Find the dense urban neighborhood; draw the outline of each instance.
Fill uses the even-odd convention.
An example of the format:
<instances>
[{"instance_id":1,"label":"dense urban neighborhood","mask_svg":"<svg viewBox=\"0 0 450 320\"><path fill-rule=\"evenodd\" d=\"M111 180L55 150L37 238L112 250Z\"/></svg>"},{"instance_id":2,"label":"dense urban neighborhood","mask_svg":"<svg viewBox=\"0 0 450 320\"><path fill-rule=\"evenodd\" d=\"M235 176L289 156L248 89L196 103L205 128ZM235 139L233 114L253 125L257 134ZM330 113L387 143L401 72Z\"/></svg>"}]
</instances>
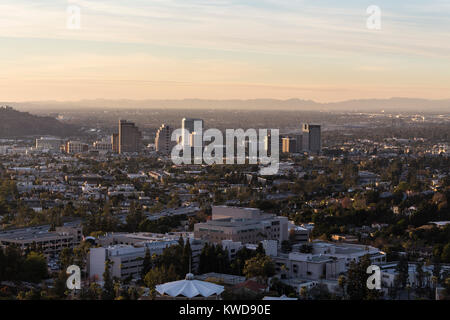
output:
<instances>
[{"instance_id":1,"label":"dense urban neighborhood","mask_svg":"<svg viewBox=\"0 0 450 320\"><path fill-rule=\"evenodd\" d=\"M394 117L371 129L353 124L340 129L326 124L299 123L297 130L284 130L279 138L280 163L277 175L260 175L260 164L221 165L191 164L174 165L169 154L177 142L171 140L173 127L163 123L146 144L145 135L134 122L122 120L111 135L98 130L89 135L74 137L41 136L13 137L0 140L0 299L102 299L106 300L215 299L313 300L318 299L352 300L375 299L441 300L450 298L450 158L448 117L433 115L426 120L415 115L402 119ZM367 285L367 268L373 264L379 267L382 287L372 291ZM71 290L67 285L67 267L77 265L81 273L81 288ZM189 146L194 148L193 118L180 118L179 126L190 132Z\"/></svg>"}]
</instances>

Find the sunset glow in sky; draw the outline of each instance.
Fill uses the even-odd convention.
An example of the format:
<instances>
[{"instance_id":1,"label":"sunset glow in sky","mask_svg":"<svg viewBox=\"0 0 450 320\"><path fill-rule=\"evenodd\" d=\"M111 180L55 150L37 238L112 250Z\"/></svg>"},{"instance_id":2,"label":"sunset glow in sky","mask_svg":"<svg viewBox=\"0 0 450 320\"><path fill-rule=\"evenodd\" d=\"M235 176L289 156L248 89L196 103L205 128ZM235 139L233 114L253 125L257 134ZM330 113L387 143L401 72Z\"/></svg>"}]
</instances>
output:
<instances>
[{"instance_id":1,"label":"sunset glow in sky","mask_svg":"<svg viewBox=\"0 0 450 320\"><path fill-rule=\"evenodd\" d=\"M450 0L395 1L389 0L346 0L334 1L312 0L44 0L1 0L0 5L0 70L0 101L59 100L93 99L97 98L162 99L203 98L209 99L298 98L324 102L358 98L387 98L395 96L437 99L450 98ZM367 15L366 10L372 4L381 8L381 30L369 30L366 26ZM77 5L81 10L81 30L71 30L66 27L68 5Z\"/></svg>"}]
</instances>

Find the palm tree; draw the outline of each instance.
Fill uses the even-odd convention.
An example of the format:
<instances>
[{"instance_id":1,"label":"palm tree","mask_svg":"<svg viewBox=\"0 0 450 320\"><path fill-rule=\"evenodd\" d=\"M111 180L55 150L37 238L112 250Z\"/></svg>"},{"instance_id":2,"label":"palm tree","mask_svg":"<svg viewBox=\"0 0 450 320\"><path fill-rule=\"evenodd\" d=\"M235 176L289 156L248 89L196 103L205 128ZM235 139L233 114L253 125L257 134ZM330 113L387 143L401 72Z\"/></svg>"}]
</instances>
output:
<instances>
[{"instance_id":1,"label":"palm tree","mask_svg":"<svg viewBox=\"0 0 450 320\"><path fill-rule=\"evenodd\" d=\"M409 283L406 285L406 288L408 296L408 300L410 300L410 296L411 286Z\"/></svg>"},{"instance_id":2,"label":"palm tree","mask_svg":"<svg viewBox=\"0 0 450 320\"><path fill-rule=\"evenodd\" d=\"M340 275L342 276L339 276L338 280L338 284L342 291L342 296L344 300L345 298L345 291L346 279L344 275Z\"/></svg>"},{"instance_id":3,"label":"palm tree","mask_svg":"<svg viewBox=\"0 0 450 320\"><path fill-rule=\"evenodd\" d=\"M306 287L304 285L300 290L300 295L302 299L306 300L308 297L308 291Z\"/></svg>"},{"instance_id":4,"label":"palm tree","mask_svg":"<svg viewBox=\"0 0 450 320\"><path fill-rule=\"evenodd\" d=\"M436 292L437 282L438 284L438 279L437 277L433 275L431 278L431 281L433 285L433 294L434 296Z\"/></svg>"}]
</instances>

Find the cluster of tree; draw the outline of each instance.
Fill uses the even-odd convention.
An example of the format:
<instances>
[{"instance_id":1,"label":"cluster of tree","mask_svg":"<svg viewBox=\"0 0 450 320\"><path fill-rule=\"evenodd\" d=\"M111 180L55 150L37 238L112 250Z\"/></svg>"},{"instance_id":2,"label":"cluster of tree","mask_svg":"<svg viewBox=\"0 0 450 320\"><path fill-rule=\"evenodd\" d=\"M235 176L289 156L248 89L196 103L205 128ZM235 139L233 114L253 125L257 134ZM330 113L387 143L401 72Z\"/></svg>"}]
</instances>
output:
<instances>
[{"instance_id":1,"label":"cluster of tree","mask_svg":"<svg viewBox=\"0 0 450 320\"><path fill-rule=\"evenodd\" d=\"M17 203L16 199L18 198L18 193L17 188L15 182L9 179L0 179L0 216L3 216L2 223L7 223L7 221L14 212L17 207Z\"/></svg>"},{"instance_id":2,"label":"cluster of tree","mask_svg":"<svg viewBox=\"0 0 450 320\"><path fill-rule=\"evenodd\" d=\"M266 282L269 277L275 276L275 265L270 257L263 254L258 253L254 258L248 259L245 263L243 271L247 279L248 278L255 278L262 282Z\"/></svg>"},{"instance_id":3,"label":"cluster of tree","mask_svg":"<svg viewBox=\"0 0 450 320\"><path fill-rule=\"evenodd\" d=\"M141 232L165 233L169 232L181 225L181 222L187 220L186 215L178 215L176 216L168 216L155 220L151 220L147 219L142 221L139 225L138 230Z\"/></svg>"},{"instance_id":4,"label":"cluster of tree","mask_svg":"<svg viewBox=\"0 0 450 320\"><path fill-rule=\"evenodd\" d=\"M180 226L182 221L188 220L186 215L170 216L164 217L154 220L148 220L141 207L136 206L134 202L131 202L129 211L125 219L125 224L122 224L117 216L113 214L110 202L107 202L99 212L89 215L83 223L83 230L84 234L91 234L95 232L142 232L163 233L167 233Z\"/></svg>"},{"instance_id":5,"label":"cluster of tree","mask_svg":"<svg viewBox=\"0 0 450 320\"><path fill-rule=\"evenodd\" d=\"M94 282L90 283L86 286L82 286L80 290L70 292L66 287L67 274L63 271L62 271L55 280L54 287L50 290L42 290L40 294L40 299L62 299L83 300L136 300L141 294L137 288L133 286L127 286L120 279L113 277L111 271L113 263L110 259L105 262L105 269L103 275L103 287ZM28 291L23 298L28 300L27 296L32 294ZM38 295L34 295L34 297L28 297L31 299L39 299Z\"/></svg>"},{"instance_id":6,"label":"cluster of tree","mask_svg":"<svg viewBox=\"0 0 450 320\"><path fill-rule=\"evenodd\" d=\"M160 255L156 255L150 256L150 252L147 250L143 260L143 266L142 275L144 282L151 290L158 284L178 280L183 278L190 272L192 264L192 251L189 240L184 241L180 236L178 244L167 247Z\"/></svg>"},{"instance_id":7,"label":"cluster of tree","mask_svg":"<svg viewBox=\"0 0 450 320\"><path fill-rule=\"evenodd\" d=\"M92 214L85 219L82 224L84 234L90 234L93 232L99 232L97 231L106 232L118 232L121 224L119 219L113 214L110 203L108 201L101 211L97 213Z\"/></svg>"},{"instance_id":8,"label":"cluster of tree","mask_svg":"<svg viewBox=\"0 0 450 320\"><path fill-rule=\"evenodd\" d=\"M448 243L444 245L445 244L438 243L434 246L433 251L433 258L434 262L441 263L450 263L450 242L448 242ZM447 225L445 229L448 233L450 230L450 225ZM450 239L450 237L446 239Z\"/></svg>"},{"instance_id":9,"label":"cluster of tree","mask_svg":"<svg viewBox=\"0 0 450 320\"><path fill-rule=\"evenodd\" d=\"M8 246L4 249L0 249L0 281L23 281L36 283L48 277L47 264L46 258L40 253L31 251L24 255L21 250L13 246Z\"/></svg>"},{"instance_id":10,"label":"cluster of tree","mask_svg":"<svg viewBox=\"0 0 450 320\"><path fill-rule=\"evenodd\" d=\"M343 297L352 300L368 300L379 299L382 295L381 291L376 290L372 290L368 289L367 284L367 280L368 276L367 272L367 268L372 264L368 256L363 256L359 262L351 262L348 270L347 277L341 276L338 281L339 285L342 289Z\"/></svg>"},{"instance_id":11,"label":"cluster of tree","mask_svg":"<svg viewBox=\"0 0 450 320\"><path fill-rule=\"evenodd\" d=\"M65 271L69 265L75 265L79 266L82 271L84 269L91 244L89 241L84 241L77 247L73 248L63 248L59 255L59 262L61 270Z\"/></svg>"},{"instance_id":12,"label":"cluster of tree","mask_svg":"<svg viewBox=\"0 0 450 320\"><path fill-rule=\"evenodd\" d=\"M251 250L245 247L242 248L235 253L235 257L232 262L227 251L219 244L210 244L206 243L200 255L199 268L199 273L201 274L210 272L227 273L241 276L245 274L244 268L247 261L259 255L264 255L265 253L264 249L260 243L256 250Z\"/></svg>"},{"instance_id":13,"label":"cluster of tree","mask_svg":"<svg viewBox=\"0 0 450 320\"><path fill-rule=\"evenodd\" d=\"M277 296L281 296L284 295L290 297L296 297L297 295L295 288L280 281L277 277L273 277L270 283L270 291L272 291L276 292Z\"/></svg>"}]
</instances>

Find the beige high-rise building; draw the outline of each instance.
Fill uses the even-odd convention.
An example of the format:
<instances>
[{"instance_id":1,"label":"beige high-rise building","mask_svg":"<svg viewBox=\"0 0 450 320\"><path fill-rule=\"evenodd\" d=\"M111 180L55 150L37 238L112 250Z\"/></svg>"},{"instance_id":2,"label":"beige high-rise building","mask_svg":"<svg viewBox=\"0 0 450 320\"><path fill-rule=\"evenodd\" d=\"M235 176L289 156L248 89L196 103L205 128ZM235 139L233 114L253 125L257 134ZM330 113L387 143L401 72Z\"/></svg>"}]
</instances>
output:
<instances>
[{"instance_id":1,"label":"beige high-rise building","mask_svg":"<svg viewBox=\"0 0 450 320\"><path fill-rule=\"evenodd\" d=\"M120 152L119 151L119 134L117 133L113 133L111 137L112 151L116 153Z\"/></svg>"},{"instance_id":2,"label":"beige high-rise building","mask_svg":"<svg viewBox=\"0 0 450 320\"><path fill-rule=\"evenodd\" d=\"M302 139L302 135L293 135L295 136L290 136L282 138L282 152L285 153L298 153L302 151L302 143L303 143Z\"/></svg>"},{"instance_id":3,"label":"beige high-rise building","mask_svg":"<svg viewBox=\"0 0 450 320\"><path fill-rule=\"evenodd\" d=\"M129 122L125 120L119 120L119 153L136 152L140 152L141 150L142 139L142 135L138 128L137 128L133 122Z\"/></svg>"},{"instance_id":4,"label":"beige high-rise building","mask_svg":"<svg viewBox=\"0 0 450 320\"><path fill-rule=\"evenodd\" d=\"M155 143L155 147L157 152L168 155L171 153L172 149L176 144L176 142L171 140L171 136L173 131L173 128L164 124L162 124L162 125L158 130L156 134Z\"/></svg>"},{"instance_id":5,"label":"beige high-rise building","mask_svg":"<svg viewBox=\"0 0 450 320\"><path fill-rule=\"evenodd\" d=\"M296 150L296 141L294 138L290 137L284 137L282 140L282 152L285 153L294 153Z\"/></svg>"}]
</instances>

